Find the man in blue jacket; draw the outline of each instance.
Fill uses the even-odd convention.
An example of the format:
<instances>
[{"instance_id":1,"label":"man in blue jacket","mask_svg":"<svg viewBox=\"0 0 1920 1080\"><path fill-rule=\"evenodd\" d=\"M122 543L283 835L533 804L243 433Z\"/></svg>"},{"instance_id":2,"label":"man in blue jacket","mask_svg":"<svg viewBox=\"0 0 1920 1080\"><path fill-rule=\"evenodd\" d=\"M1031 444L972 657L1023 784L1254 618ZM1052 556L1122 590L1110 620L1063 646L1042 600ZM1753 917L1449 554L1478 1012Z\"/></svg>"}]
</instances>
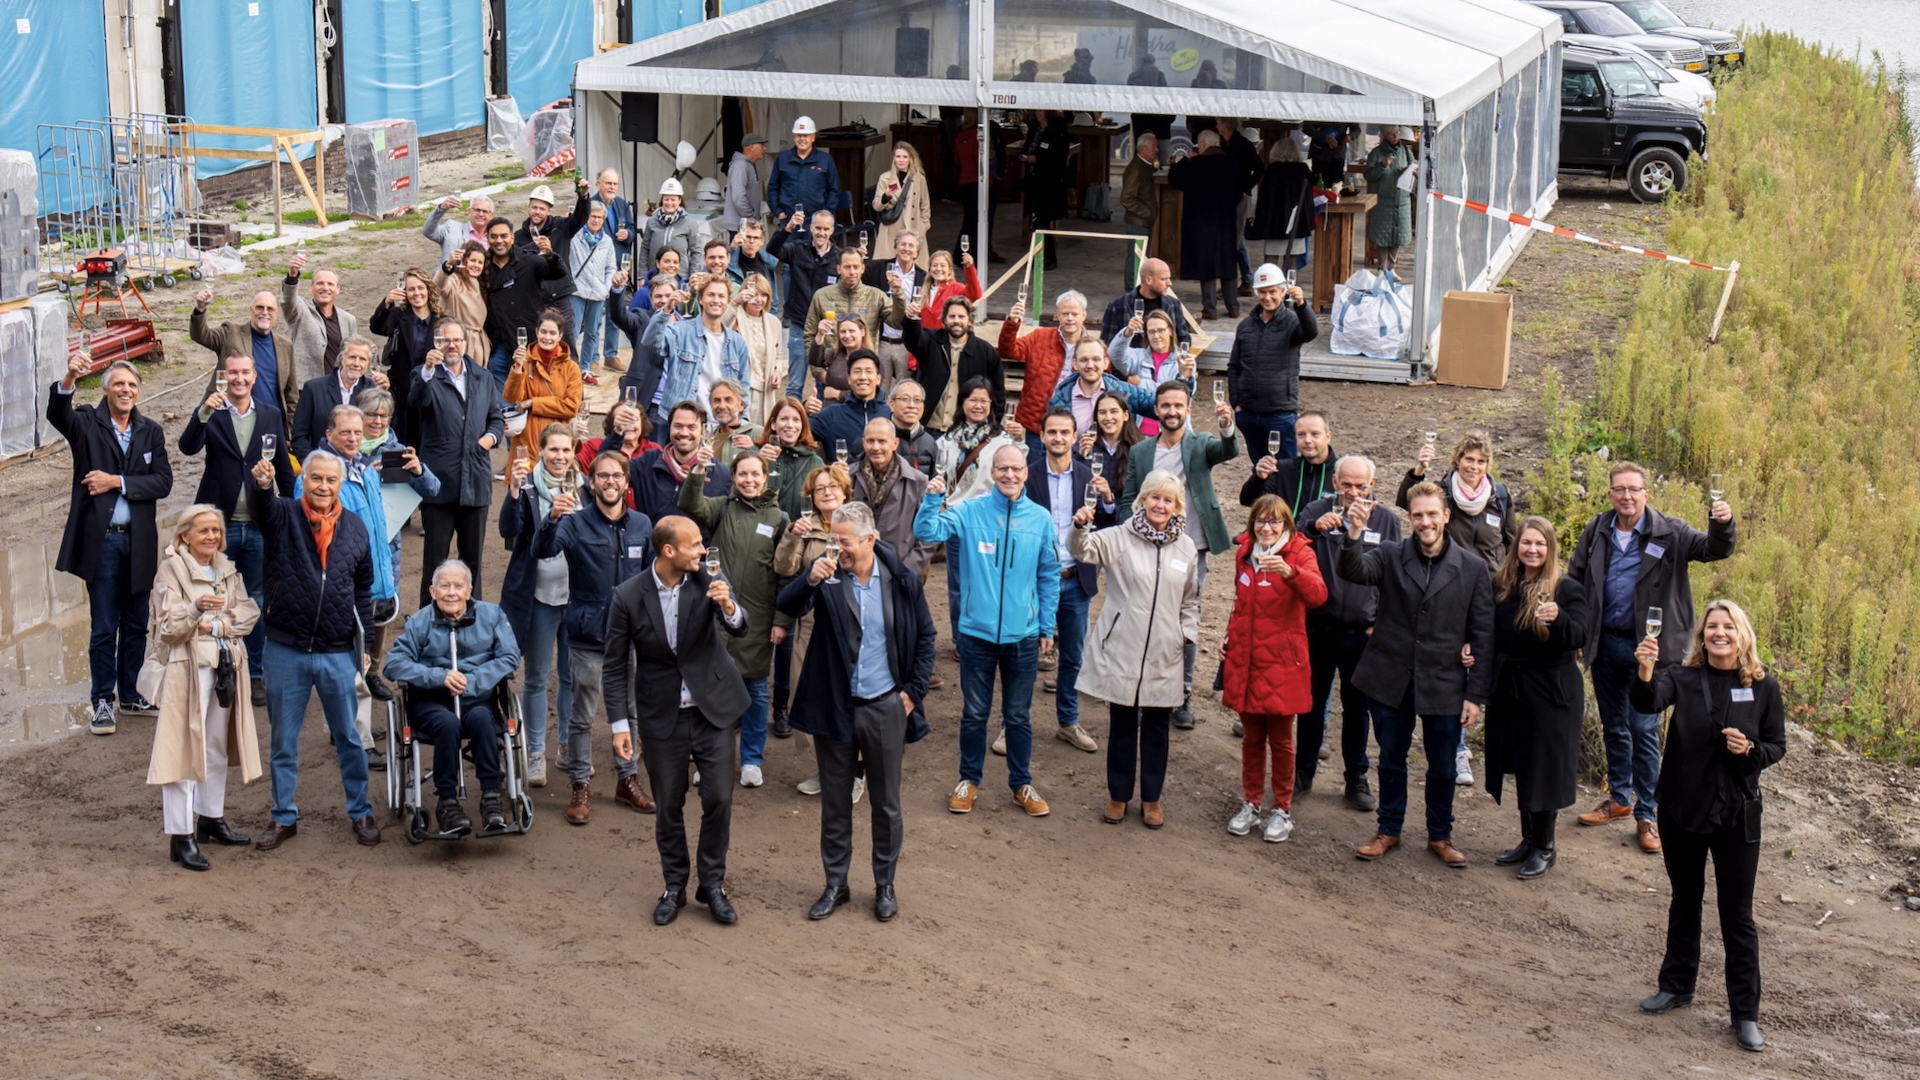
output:
<instances>
[{"instance_id":1,"label":"man in blue jacket","mask_svg":"<svg viewBox=\"0 0 1920 1080\"><path fill-rule=\"evenodd\" d=\"M729 378L744 387L751 382L749 354L744 337L721 322L731 296L724 274L695 276L693 292L699 309L699 318L672 322L659 339L662 354L662 380L650 414L657 426L664 424L667 408L677 402L691 400L706 405L713 383ZM655 312L654 322L671 318L668 312Z\"/></svg>"},{"instance_id":2,"label":"man in blue jacket","mask_svg":"<svg viewBox=\"0 0 1920 1080\"><path fill-rule=\"evenodd\" d=\"M1039 654L1052 652L1061 581L1055 529L1050 514L1024 495L1028 471L1024 447L1005 445L996 450L990 464L994 491L943 510L944 477L933 477L914 521L914 535L928 545L957 540L958 568L949 563L948 572L961 574L961 613L957 640L964 702L960 736L960 779L948 802L952 813L971 812L982 778L995 674L1003 680L1001 707L1007 742L1009 781L1016 802L1031 816L1045 816L1050 809L1031 784L1031 699Z\"/></svg>"},{"instance_id":3,"label":"man in blue jacket","mask_svg":"<svg viewBox=\"0 0 1920 1080\"><path fill-rule=\"evenodd\" d=\"M877 396L880 380L877 355L872 351L861 347L850 354L848 366L849 398L819 410L812 418L810 426L824 458L835 453L837 441L846 440L850 455L859 452L867 425L874 419L892 419L891 408Z\"/></svg>"},{"instance_id":4,"label":"man in blue jacket","mask_svg":"<svg viewBox=\"0 0 1920 1080\"><path fill-rule=\"evenodd\" d=\"M792 212L809 213L820 210L835 211L842 185L830 152L815 149L817 131L812 117L800 116L792 128L793 146L777 153L767 184L766 197L770 209L777 218Z\"/></svg>"}]
</instances>

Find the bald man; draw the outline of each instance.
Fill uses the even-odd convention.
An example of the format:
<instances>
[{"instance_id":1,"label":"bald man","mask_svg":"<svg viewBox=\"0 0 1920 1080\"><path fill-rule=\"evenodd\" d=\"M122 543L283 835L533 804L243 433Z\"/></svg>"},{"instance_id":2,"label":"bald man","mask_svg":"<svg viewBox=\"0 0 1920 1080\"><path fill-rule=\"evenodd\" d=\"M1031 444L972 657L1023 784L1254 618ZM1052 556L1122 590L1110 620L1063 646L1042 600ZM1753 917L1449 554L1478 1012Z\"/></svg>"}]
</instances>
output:
<instances>
[{"instance_id":1,"label":"bald man","mask_svg":"<svg viewBox=\"0 0 1920 1080\"><path fill-rule=\"evenodd\" d=\"M212 290L203 287L194 297L194 310L190 319L190 335L193 341L212 351L215 364L230 355L244 355L254 357L256 378L252 389L255 399L272 407L284 417L295 415L302 383L296 381L294 349L289 336L274 331L281 305L274 293L262 290L251 298L247 320L209 325L206 312L212 299Z\"/></svg>"},{"instance_id":2,"label":"bald man","mask_svg":"<svg viewBox=\"0 0 1920 1080\"><path fill-rule=\"evenodd\" d=\"M1172 293L1171 269L1163 259L1149 258L1142 263L1138 284L1109 303L1103 315L1101 326L1101 341L1110 344L1136 314L1143 319L1146 314L1157 310L1166 312L1172 317L1181 347L1190 345L1192 331L1181 301ZM1145 344L1141 336L1137 335L1128 344L1141 349Z\"/></svg>"}]
</instances>

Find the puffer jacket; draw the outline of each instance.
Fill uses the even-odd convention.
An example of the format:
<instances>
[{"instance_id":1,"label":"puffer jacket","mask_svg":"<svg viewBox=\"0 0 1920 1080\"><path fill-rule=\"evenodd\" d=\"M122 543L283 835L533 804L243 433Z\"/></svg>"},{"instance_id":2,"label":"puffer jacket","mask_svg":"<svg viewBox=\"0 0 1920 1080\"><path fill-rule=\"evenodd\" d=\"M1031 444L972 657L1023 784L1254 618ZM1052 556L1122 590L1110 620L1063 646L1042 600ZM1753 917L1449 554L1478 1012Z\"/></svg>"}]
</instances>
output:
<instances>
[{"instance_id":1,"label":"puffer jacket","mask_svg":"<svg viewBox=\"0 0 1920 1080\"><path fill-rule=\"evenodd\" d=\"M359 458L345 463L346 479L340 486L337 497L348 512L360 519L370 537L384 541L387 535L384 497L380 480L378 459ZM386 542L372 542L370 546L373 566L372 596L376 601L393 599L397 594L397 564L392 557L392 548ZM297 499L304 495L303 477L295 480L293 495Z\"/></svg>"},{"instance_id":2,"label":"puffer jacket","mask_svg":"<svg viewBox=\"0 0 1920 1080\"><path fill-rule=\"evenodd\" d=\"M358 517L343 509L330 542L326 568L321 567L314 532L298 499L277 497L249 482L246 486L250 517L264 535L265 636L273 642L308 653L354 652L361 627L373 628L373 554L367 530Z\"/></svg>"},{"instance_id":3,"label":"puffer jacket","mask_svg":"<svg viewBox=\"0 0 1920 1080\"><path fill-rule=\"evenodd\" d=\"M1054 638L1061 577L1057 550L1058 538L1050 513L1023 495L1012 501L995 488L982 496L942 510L942 495L928 491L922 500L912 528L915 536L928 546L958 539L958 570L961 575L962 611L959 632L995 644L1010 644L1034 636Z\"/></svg>"},{"instance_id":4,"label":"puffer jacket","mask_svg":"<svg viewBox=\"0 0 1920 1080\"><path fill-rule=\"evenodd\" d=\"M1259 571L1253 563L1253 540L1250 535L1238 548L1233 564L1235 599L1226 630L1223 705L1241 714L1291 716L1307 712L1313 705L1305 612L1324 603L1328 594L1311 543L1297 531L1286 540L1279 552L1293 572L1289 577Z\"/></svg>"},{"instance_id":5,"label":"puffer jacket","mask_svg":"<svg viewBox=\"0 0 1920 1080\"><path fill-rule=\"evenodd\" d=\"M1256 413L1283 413L1297 411L1301 346L1319 336L1318 320L1306 306L1297 307L1285 301L1269 317L1258 307L1237 325L1228 365L1229 396L1237 408Z\"/></svg>"},{"instance_id":6,"label":"puffer jacket","mask_svg":"<svg viewBox=\"0 0 1920 1080\"><path fill-rule=\"evenodd\" d=\"M497 604L471 600L464 614L454 619L432 604L413 613L389 651L382 670L388 679L415 689L440 689L456 661L451 646L458 641L458 669L468 678L466 691L461 695L462 702L488 704L495 688L518 668L521 658L520 649L505 614Z\"/></svg>"},{"instance_id":7,"label":"puffer jacket","mask_svg":"<svg viewBox=\"0 0 1920 1080\"><path fill-rule=\"evenodd\" d=\"M1182 676L1184 643L1199 639L1200 593L1197 548L1186 533L1161 546L1151 543L1125 523L1096 531L1076 527L1069 535L1069 551L1078 562L1104 567L1105 602L1087 638L1086 659L1077 684L1079 693L1117 704L1152 708L1180 706L1185 699Z\"/></svg>"},{"instance_id":8,"label":"puffer jacket","mask_svg":"<svg viewBox=\"0 0 1920 1080\"><path fill-rule=\"evenodd\" d=\"M639 223L642 241L643 265L650 268L656 266L659 255L669 248L680 253L682 270L698 264L702 247L714 236L708 221L684 214L670 223L663 222L658 215L650 215Z\"/></svg>"},{"instance_id":9,"label":"puffer jacket","mask_svg":"<svg viewBox=\"0 0 1920 1080\"><path fill-rule=\"evenodd\" d=\"M564 552L569 567L569 601L563 620L570 644L593 651L603 651L607 638L608 611L614 587L647 569L652 520L644 513L625 509L618 518L609 519L591 504L554 522L550 516L543 521L535 538L534 557L541 560Z\"/></svg>"},{"instance_id":10,"label":"puffer jacket","mask_svg":"<svg viewBox=\"0 0 1920 1080\"><path fill-rule=\"evenodd\" d=\"M747 610L749 631L741 637L728 636L724 643L743 679L767 678L774 651L768 631L774 624L774 606L780 583L773 568L777 539L784 535L789 519L779 508L777 495L766 491L751 501L735 492L722 497L707 496L702 489L702 473L690 473L680 488L679 507L713 538L708 543L719 555L724 579L728 582L738 603Z\"/></svg>"}]
</instances>

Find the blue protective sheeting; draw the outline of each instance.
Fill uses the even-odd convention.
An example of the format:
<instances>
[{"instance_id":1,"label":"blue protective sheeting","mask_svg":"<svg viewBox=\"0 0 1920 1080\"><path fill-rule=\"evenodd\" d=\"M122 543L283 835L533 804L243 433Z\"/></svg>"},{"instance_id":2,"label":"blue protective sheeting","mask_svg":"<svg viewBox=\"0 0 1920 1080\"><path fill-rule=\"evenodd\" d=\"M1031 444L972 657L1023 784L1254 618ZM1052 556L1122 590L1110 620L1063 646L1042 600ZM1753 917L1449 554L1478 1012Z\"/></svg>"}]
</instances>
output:
<instances>
[{"instance_id":1,"label":"blue protective sheeting","mask_svg":"<svg viewBox=\"0 0 1920 1080\"><path fill-rule=\"evenodd\" d=\"M505 6L508 89L524 118L556 100L570 97L574 64L594 56L593 5L572 0L508 0ZM652 7L651 3L641 3L640 8Z\"/></svg>"},{"instance_id":2,"label":"blue protective sheeting","mask_svg":"<svg viewBox=\"0 0 1920 1080\"><path fill-rule=\"evenodd\" d=\"M103 120L109 112L106 76L103 10L100 4L75 3L71 0L0 0L0 147L35 152L38 124L70 125L80 120ZM19 22L25 20L28 33L19 34Z\"/></svg>"},{"instance_id":3,"label":"blue protective sheeting","mask_svg":"<svg viewBox=\"0 0 1920 1080\"><path fill-rule=\"evenodd\" d=\"M384 0L345 0L342 9L341 43L345 78L345 114L348 124L398 118L414 120L421 136L475 127L485 123L484 43L481 6L466 0L414 0L405 4Z\"/></svg>"},{"instance_id":4,"label":"blue protective sheeting","mask_svg":"<svg viewBox=\"0 0 1920 1080\"><path fill-rule=\"evenodd\" d=\"M633 37L636 42L701 22L704 16L702 0L652 0L638 3L634 9ZM723 0L723 12L729 12L741 6L750 6L750 2L739 0Z\"/></svg>"},{"instance_id":5,"label":"blue protective sheeting","mask_svg":"<svg viewBox=\"0 0 1920 1080\"><path fill-rule=\"evenodd\" d=\"M186 61L183 67L186 113L195 123L312 130L318 122L317 62L314 46L314 5L284 0L179 0L180 23ZM266 149L270 146L261 138L200 136L197 145L239 149ZM248 160L198 158L199 176L221 175L256 163ZM312 145L299 150L303 157L312 155Z\"/></svg>"}]
</instances>

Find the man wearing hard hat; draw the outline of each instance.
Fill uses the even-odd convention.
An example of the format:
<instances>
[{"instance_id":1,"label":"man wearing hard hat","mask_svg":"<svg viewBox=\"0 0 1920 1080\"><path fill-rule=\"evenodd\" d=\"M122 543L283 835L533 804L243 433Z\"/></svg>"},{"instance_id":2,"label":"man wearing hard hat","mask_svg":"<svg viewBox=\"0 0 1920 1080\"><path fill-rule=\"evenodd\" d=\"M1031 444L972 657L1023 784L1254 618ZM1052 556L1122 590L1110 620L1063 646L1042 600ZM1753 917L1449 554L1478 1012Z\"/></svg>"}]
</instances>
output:
<instances>
[{"instance_id":1,"label":"man wearing hard hat","mask_svg":"<svg viewBox=\"0 0 1920 1080\"><path fill-rule=\"evenodd\" d=\"M670 248L679 253L681 267L698 266L701 250L709 236L709 229L706 221L689 217L684 206L684 190L680 180L669 177L659 186L659 206L646 220L642 228L642 253L648 266L655 265L661 252Z\"/></svg>"},{"instance_id":2,"label":"man wearing hard hat","mask_svg":"<svg viewBox=\"0 0 1920 1080\"><path fill-rule=\"evenodd\" d=\"M841 184L837 169L829 153L815 148L816 128L812 117L800 116L792 128L793 146L778 152L767 185L767 202L776 220L785 218L797 211L807 216L820 209L832 211L838 208Z\"/></svg>"},{"instance_id":3,"label":"man wearing hard hat","mask_svg":"<svg viewBox=\"0 0 1920 1080\"><path fill-rule=\"evenodd\" d=\"M544 184L534 188L528 197L528 216L517 230L514 239L516 248L535 251L534 236L545 236L560 255L559 261L565 266L574 228L570 220L553 213L554 193ZM563 332L575 356L579 356L579 345L573 320L571 298L576 293L571 276L563 272L559 277L541 281L540 294L541 308L555 307L566 317Z\"/></svg>"}]
</instances>

